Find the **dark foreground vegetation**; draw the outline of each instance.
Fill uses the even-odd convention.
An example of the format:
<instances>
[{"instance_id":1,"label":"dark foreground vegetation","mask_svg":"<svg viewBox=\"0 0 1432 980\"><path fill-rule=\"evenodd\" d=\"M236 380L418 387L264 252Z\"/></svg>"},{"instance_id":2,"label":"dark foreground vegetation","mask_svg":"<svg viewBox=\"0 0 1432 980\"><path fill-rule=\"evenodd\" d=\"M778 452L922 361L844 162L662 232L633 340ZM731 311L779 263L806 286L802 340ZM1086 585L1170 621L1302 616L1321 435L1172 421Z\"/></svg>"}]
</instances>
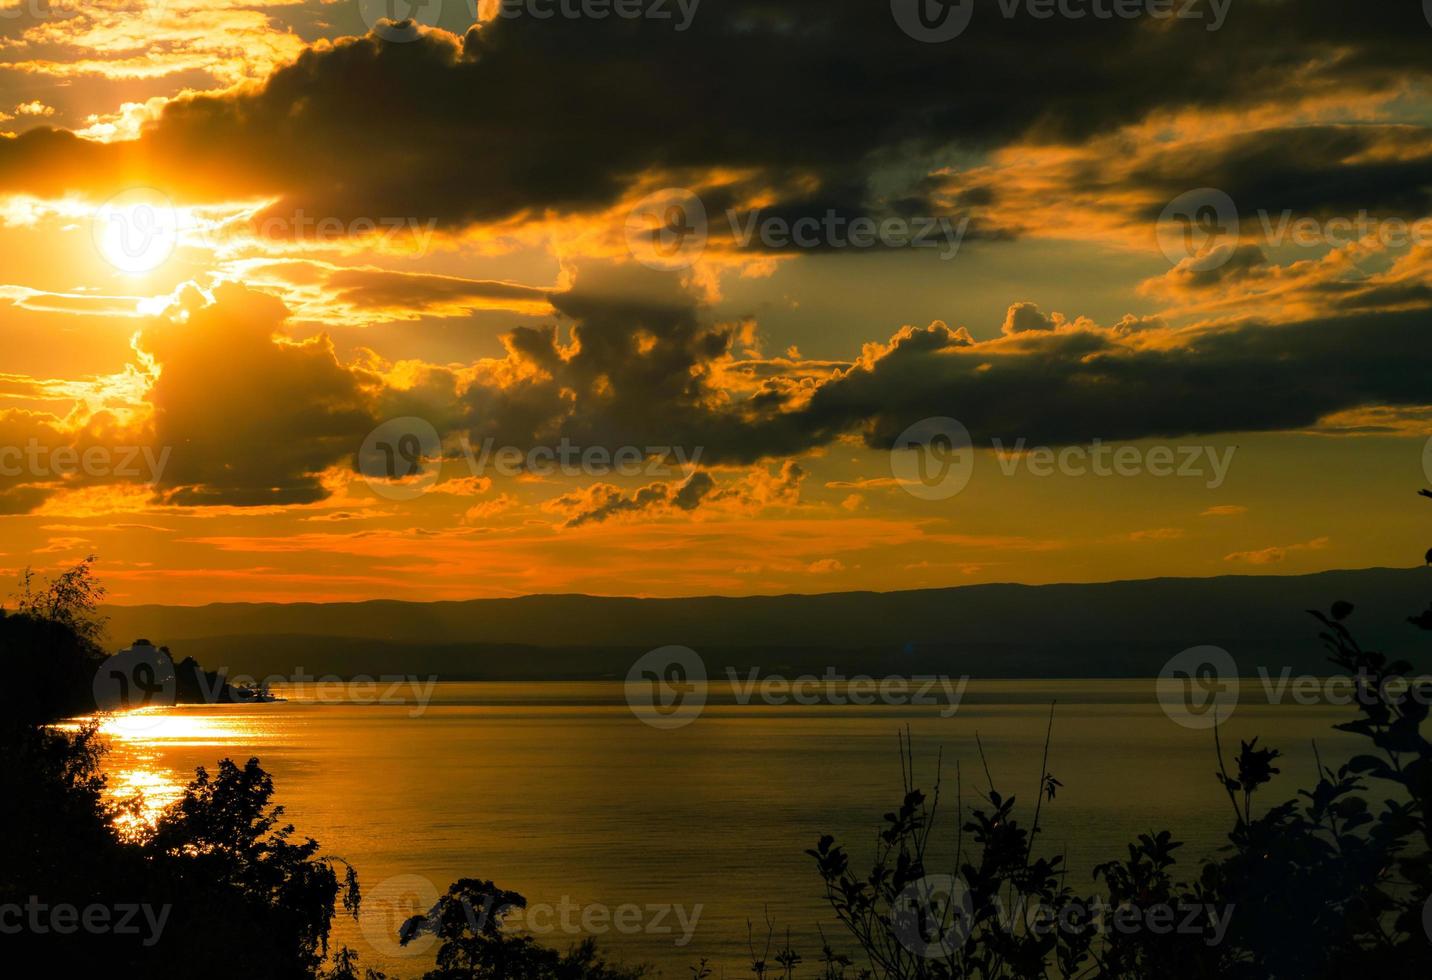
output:
<instances>
[{"instance_id":1,"label":"dark foreground vegetation","mask_svg":"<svg viewBox=\"0 0 1432 980\"><path fill-rule=\"evenodd\" d=\"M44 967L43 975L264 980L268 978L381 978L346 948L331 952L328 939L335 914L359 915L361 897L356 870L339 858L322 854L316 840L297 837L273 799L274 783L255 758L242 765L225 758L212 773L200 768L182 797L164 811L154 826L132 820L134 803L106 801L101 766L103 747L94 725L55 725L94 711L93 680L106 659L97 607L102 594L86 561L40 588L26 575L14 611L0 609L0 661L10 667L0 694L0 908L11 909L0 923L0 968ZM503 931L501 908L523 905L522 897L476 879L463 879L425 916L414 917L403 926L403 942L431 933L440 940L431 978L509 977L536 980L634 980L642 971L606 967L590 942L561 954ZM61 906L75 909L68 917L55 914Z\"/></svg>"},{"instance_id":2,"label":"dark foreground vegetation","mask_svg":"<svg viewBox=\"0 0 1432 980\"><path fill-rule=\"evenodd\" d=\"M1347 625L1356 611L1341 601L1316 617L1333 666L1357 685L1357 714L1337 728L1366 738L1368 751L1320 770L1319 782L1288 799L1274 795L1279 751L1252 741L1227 754L1218 746L1211 789L1227 794L1233 826L1221 855L1182 871L1170 831L1141 836L1122 859L1099 866L1089 892L1070 882L1058 856L1036 856L1040 810L1056 804L1059 782L1041 766L1041 791L1026 826L1014 798L999 793L986 769L968 808L960 778L953 827L959 843L952 867L927 867L939 810L940 786L928 796L915 788L907 758L905 799L885 819L874 856L857 871L847 850L826 836L810 852L842 934L809 955L772 943L752 951L751 973L764 978L983 978L1082 977L1178 980L1432 975L1432 747L1423 731L1427 701L1401 693L1413 666L1361 647ZM245 978L381 978L348 949L329 950L330 925L337 914L358 915L361 897L355 870L285 824L270 778L254 759L199 771L183 796L154 824L118 832L126 804L106 801L96 729L53 724L92 710L91 683L101 661L98 592L87 562L38 590L27 579L16 609L0 612L0 655L10 668L0 699L0 905L144 906L165 916L162 928L4 931L0 951L4 965L46 964L46 975ZM644 971L606 965L590 941L561 954L504 929L502 909L524 906L523 897L480 879L462 879L430 910L402 925L400 942L430 933L440 941L428 980L633 980ZM1116 928L1122 909L1144 914L1160 908L1175 910L1173 928ZM1409 617L1408 631L1432 629L1431 608ZM692 980L712 975L698 964Z\"/></svg>"}]
</instances>

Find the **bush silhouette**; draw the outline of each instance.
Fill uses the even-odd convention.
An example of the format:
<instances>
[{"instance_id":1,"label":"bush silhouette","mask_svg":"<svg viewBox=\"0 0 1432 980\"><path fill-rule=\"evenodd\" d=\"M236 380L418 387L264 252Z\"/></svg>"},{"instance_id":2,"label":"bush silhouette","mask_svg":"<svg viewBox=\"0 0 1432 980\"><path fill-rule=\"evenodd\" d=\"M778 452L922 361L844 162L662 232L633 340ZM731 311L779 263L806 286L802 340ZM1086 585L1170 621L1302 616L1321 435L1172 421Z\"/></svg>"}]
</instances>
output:
<instances>
[{"instance_id":1,"label":"bush silhouette","mask_svg":"<svg viewBox=\"0 0 1432 980\"><path fill-rule=\"evenodd\" d=\"M1240 744L1231 775L1216 741L1217 781L1229 798L1234 822L1221 856L1200 863L1191 882L1175 878L1177 842L1169 831L1140 836L1123 858L1094 869L1107 895L1079 895L1068 884L1061 857L1033 858L1041 803L1053 800L1059 784L1046 771L1028 830L1017 820L1014 797L999 794L991 780L966 820L961 791L956 795L960 835L954 867L940 879L928 865L928 844L938 810L939 784L930 798L912 785L913 758L905 745L906 793L898 809L888 814L868 873L853 871L849 853L827 835L810 851L831 908L861 955L822 957L825 977L843 976L848 969L881 980L1026 977L1183 978L1338 980L1360 975L1432 976L1432 859L1432 748L1422 730L1428 698L1407 663L1361 647L1346 624L1356 610L1340 600L1325 613L1313 611L1333 666L1355 686L1358 717L1334 727L1367 739L1370 749L1333 768L1318 758L1318 782L1287 800L1262 808L1278 774L1279 751L1251 741ZM1109 928L1121 910L1165 909L1205 910L1177 929ZM1408 620L1422 630L1432 629L1431 609ZM768 968L759 959L751 969L760 977ZM1090 910L1108 911L1103 922Z\"/></svg>"}]
</instances>

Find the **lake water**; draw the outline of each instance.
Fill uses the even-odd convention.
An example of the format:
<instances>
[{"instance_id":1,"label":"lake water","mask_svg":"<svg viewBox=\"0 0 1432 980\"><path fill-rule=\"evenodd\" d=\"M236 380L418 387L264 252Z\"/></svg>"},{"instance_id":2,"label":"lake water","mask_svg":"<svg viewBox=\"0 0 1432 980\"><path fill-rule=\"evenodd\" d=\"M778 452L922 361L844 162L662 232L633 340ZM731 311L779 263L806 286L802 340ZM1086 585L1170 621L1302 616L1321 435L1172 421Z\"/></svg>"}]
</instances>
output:
<instances>
[{"instance_id":1,"label":"lake water","mask_svg":"<svg viewBox=\"0 0 1432 980\"><path fill-rule=\"evenodd\" d=\"M967 809L986 784L974 739L979 734L998 790L1020 797L1025 820L1037 786L1050 702L1057 701L1048 769L1065 784L1043 810L1039 852L1066 855L1075 887L1093 892L1088 871L1101 861L1120 857L1137 834L1167 828L1186 841L1185 859L1216 850L1232 822L1230 804L1215 780L1213 735L1170 722L1155 699L1154 681L972 681L958 712L942 717L943 706L772 706L715 698L695 722L677 730L653 729L628 710L621 683L438 683L427 705L371 703L374 691L289 690L287 702L240 706L186 706L109 719L111 787L119 796L142 790L153 807L172 799L197 766L256 755L276 779L277 797L300 832L357 866L365 896L363 921L339 918L333 939L359 950L364 964L414 978L431 966L433 949L421 943L402 950L391 937L399 922L460 877L488 878L534 903L523 924L547 945L565 948L591 931L616 960L652 963L667 977L687 978L689 966L706 956L720 975L745 976L748 920L763 938L767 914L810 963L818 953L817 924L838 948L853 953L822 906L820 882L805 851L825 832L847 845L857 868L865 866L880 819L902 797L897 733L910 727L920 786L932 785L937 751L944 759L942 840L953 840L957 762ZM1246 703L1221 728L1225 750L1255 735L1286 753L1274 787L1279 802L1313 779L1313 738L1327 763L1348 756L1359 740L1330 731L1352 708Z\"/></svg>"}]
</instances>

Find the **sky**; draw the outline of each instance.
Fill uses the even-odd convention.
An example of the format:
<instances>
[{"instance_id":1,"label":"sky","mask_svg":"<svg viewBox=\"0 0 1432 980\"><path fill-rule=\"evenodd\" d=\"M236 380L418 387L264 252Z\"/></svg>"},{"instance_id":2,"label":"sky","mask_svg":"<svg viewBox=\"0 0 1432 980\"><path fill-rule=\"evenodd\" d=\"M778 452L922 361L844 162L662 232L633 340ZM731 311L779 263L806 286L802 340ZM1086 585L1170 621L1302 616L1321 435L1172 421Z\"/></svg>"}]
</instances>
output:
<instances>
[{"instance_id":1,"label":"sky","mask_svg":"<svg viewBox=\"0 0 1432 980\"><path fill-rule=\"evenodd\" d=\"M58 570L92 554L115 603L499 597L535 593L734 595L1312 571L1415 563L1416 490L1432 479L1429 317L1432 21L1421 5L1305 0L897 0L863 3L667 0L0 0L0 577Z\"/></svg>"}]
</instances>

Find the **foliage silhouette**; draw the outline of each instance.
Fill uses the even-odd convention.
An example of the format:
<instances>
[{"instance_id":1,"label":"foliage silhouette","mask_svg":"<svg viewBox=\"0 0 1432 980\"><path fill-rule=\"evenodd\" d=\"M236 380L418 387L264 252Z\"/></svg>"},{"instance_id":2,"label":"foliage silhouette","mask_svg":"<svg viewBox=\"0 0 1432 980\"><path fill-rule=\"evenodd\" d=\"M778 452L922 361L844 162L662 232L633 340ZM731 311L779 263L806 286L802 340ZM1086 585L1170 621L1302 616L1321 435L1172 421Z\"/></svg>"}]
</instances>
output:
<instances>
[{"instance_id":1,"label":"foliage silhouette","mask_svg":"<svg viewBox=\"0 0 1432 980\"><path fill-rule=\"evenodd\" d=\"M1374 751L1355 756L1335 769L1318 760L1318 783L1258 813L1278 771L1279 750L1242 742L1230 776L1214 727L1218 782L1229 798L1235 822L1220 857L1201 862L1193 882L1176 881L1174 852L1182 846L1169 831L1140 836L1124 858L1095 868L1108 896L1077 896L1067 885L1061 857L1032 858L1041 802L1053 802L1059 782L1045 770L1029 830L1016 819L1014 798L1001 795L991 781L966 820L956 768L959 833L955 866L964 901L937 901L920 886L930 881L928 846L939 803L939 779L932 798L913 787L909 743L902 748L906 791L899 809L887 814L869 872L856 873L846 850L827 835L808 854L814 859L829 905L865 958L858 975L881 980L1026 977L1185 978L1336 980L1379 971L1398 976L1432 976L1432 747L1422 731L1430 692L1417 688L1410 664L1361 647L1346 625L1355 608L1341 600L1326 612L1312 611L1333 664L1355 687L1358 717L1334 727L1367 739ZM1159 908L1208 910L1185 929L1121 931L1089 915L1090 909L1145 910ZM1422 630L1432 629L1431 609L1408 620ZM1227 914L1226 934L1217 927L1220 914Z\"/></svg>"},{"instance_id":2,"label":"foliage silhouette","mask_svg":"<svg viewBox=\"0 0 1432 980\"><path fill-rule=\"evenodd\" d=\"M117 822L136 813L137 804L105 801L101 738L95 724L56 724L94 711L93 680L105 653L97 644L104 625L96 610L104 591L93 578L91 558L41 587L27 571L15 612L0 609L0 660L11 668L0 723L0 885L0 905L145 907L154 914L155 926L146 934L26 928L4 935L5 962L44 964L46 975L88 975L102 971L123 976L249 980L360 977L359 954L345 947L336 952L328 969L330 927L339 908L356 918L362 905L356 870L340 859L321 855L317 841L297 838L274 800L273 778L252 757L242 766L223 758L213 773L200 767L184 792L151 826L141 821ZM503 912L526 905L522 896L477 879L461 879L431 911L404 924L402 943L429 931L441 940L431 978L513 978L517 980L638 980L645 970L608 966L590 939L562 954L502 931ZM188 658L175 665L179 695L227 690L220 680ZM365 980L387 980L381 972L363 969Z\"/></svg>"},{"instance_id":3,"label":"foliage silhouette","mask_svg":"<svg viewBox=\"0 0 1432 980\"><path fill-rule=\"evenodd\" d=\"M103 626L95 612L102 591L93 580L88 560L39 590L27 573L16 612L0 614L0 658L13 669L0 722L0 749L7 761L0 773L0 904L36 909L34 925L5 936L5 949L14 962L43 963L53 976L104 970L157 977L310 978L326 956L329 931L339 896L349 912L358 909L357 876L346 867L340 884L336 860L319 856L315 841L293 842L280 808L271 806L273 783L253 759L241 768L226 759L212 778L204 769L150 831L141 822L122 835L116 825L127 806L105 801L101 741L93 722L72 731L54 724L92 708L91 683L102 654L95 641ZM107 928L79 928L49 913L55 906L104 907ZM129 916L125 931L118 930L120 916Z\"/></svg>"}]
</instances>

